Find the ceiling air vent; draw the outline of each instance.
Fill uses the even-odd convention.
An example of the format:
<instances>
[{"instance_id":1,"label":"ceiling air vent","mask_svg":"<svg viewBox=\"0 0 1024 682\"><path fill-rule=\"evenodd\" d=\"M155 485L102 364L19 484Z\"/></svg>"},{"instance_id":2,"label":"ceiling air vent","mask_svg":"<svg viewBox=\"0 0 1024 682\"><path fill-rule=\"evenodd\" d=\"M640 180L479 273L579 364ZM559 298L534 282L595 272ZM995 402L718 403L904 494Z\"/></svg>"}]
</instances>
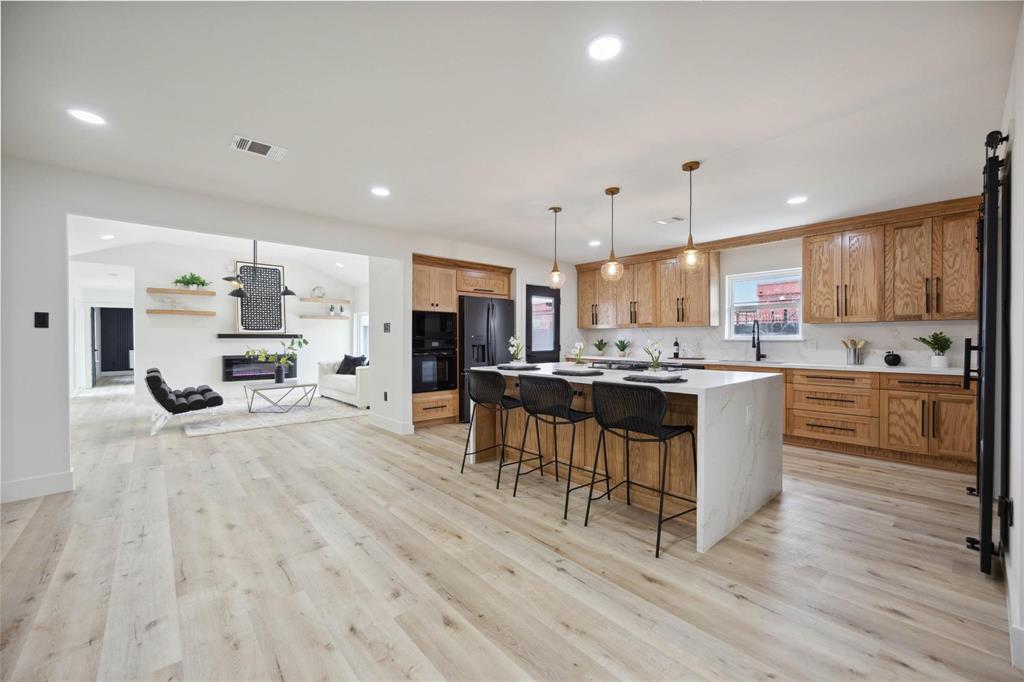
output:
<instances>
[{"instance_id":1,"label":"ceiling air vent","mask_svg":"<svg viewBox=\"0 0 1024 682\"><path fill-rule=\"evenodd\" d=\"M286 148L261 142L236 134L232 140L231 147L239 151L252 153L273 160L278 161L282 160L288 151Z\"/></svg>"}]
</instances>

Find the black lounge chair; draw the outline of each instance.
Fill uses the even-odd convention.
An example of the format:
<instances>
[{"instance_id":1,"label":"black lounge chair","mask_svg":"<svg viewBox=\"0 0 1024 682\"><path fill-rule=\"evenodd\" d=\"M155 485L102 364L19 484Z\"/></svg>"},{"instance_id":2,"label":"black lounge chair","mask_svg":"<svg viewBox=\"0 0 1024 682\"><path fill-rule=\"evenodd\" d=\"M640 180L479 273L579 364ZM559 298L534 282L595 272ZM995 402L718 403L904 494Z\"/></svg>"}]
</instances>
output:
<instances>
[{"instance_id":1,"label":"black lounge chair","mask_svg":"<svg viewBox=\"0 0 1024 682\"><path fill-rule=\"evenodd\" d=\"M160 431L170 418L177 415L223 405L223 397L206 385L178 390L171 389L169 385L165 382L159 369L151 368L146 371L146 383L155 401L163 408L163 412L154 413L151 429L151 436Z\"/></svg>"}]
</instances>

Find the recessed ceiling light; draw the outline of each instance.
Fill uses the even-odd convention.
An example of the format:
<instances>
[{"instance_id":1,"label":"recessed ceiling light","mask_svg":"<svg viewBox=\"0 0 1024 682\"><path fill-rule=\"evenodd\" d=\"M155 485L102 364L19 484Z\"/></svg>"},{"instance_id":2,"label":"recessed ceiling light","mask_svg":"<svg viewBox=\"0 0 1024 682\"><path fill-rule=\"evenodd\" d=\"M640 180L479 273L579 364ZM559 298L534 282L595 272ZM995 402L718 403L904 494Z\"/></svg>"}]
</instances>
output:
<instances>
[{"instance_id":1,"label":"recessed ceiling light","mask_svg":"<svg viewBox=\"0 0 1024 682\"><path fill-rule=\"evenodd\" d=\"M622 41L618 36L612 35L605 35L597 38L590 42L588 46L588 53L592 59L603 61L609 60L615 57L620 53L622 46Z\"/></svg>"},{"instance_id":2,"label":"recessed ceiling light","mask_svg":"<svg viewBox=\"0 0 1024 682\"><path fill-rule=\"evenodd\" d=\"M105 125L106 123L104 118L94 113L79 109L68 109L67 113L76 119L93 125Z\"/></svg>"},{"instance_id":3,"label":"recessed ceiling light","mask_svg":"<svg viewBox=\"0 0 1024 682\"><path fill-rule=\"evenodd\" d=\"M102 240L111 240L115 238L115 236L113 235L107 234L109 235L104 235L100 236L101 241Z\"/></svg>"},{"instance_id":4,"label":"recessed ceiling light","mask_svg":"<svg viewBox=\"0 0 1024 682\"><path fill-rule=\"evenodd\" d=\"M804 204L807 200L807 196L795 196L787 199L787 204L792 205Z\"/></svg>"},{"instance_id":5,"label":"recessed ceiling light","mask_svg":"<svg viewBox=\"0 0 1024 682\"><path fill-rule=\"evenodd\" d=\"M596 247L601 245L601 242L598 240L592 240L588 242L588 245L592 247Z\"/></svg>"},{"instance_id":6,"label":"recessed ceiling light","mask_svg":"<svg viewBox=\"0 0 1024 682\"><path fill-rule=\"evenodd\" d=\"M381 197L388 197L391 193L389 189L381 186L371 188L371 193L376 196Z\"/></svg>"},{"instance_id":7,"label":"recessed ceiling light","mask_svg":"<svg viewBox=\"0 0 1024 682\"><path fill-rule=\"evenodd\" d=\"M663 219L659 219L654 221L656 223L660 225L666 225L668 224L668 220Z\"/></svg>"},{"instance_id":8,"label":"recessed ceiling light","mask_svg":"<svg viewBox=\"0 0 1024 682\"><path fill-rule=\"evenodd\" d=\"M342 263L338 262L336 262L336 266L340 268L344 268L346 266Z\"/></svg>"}]
</instances>

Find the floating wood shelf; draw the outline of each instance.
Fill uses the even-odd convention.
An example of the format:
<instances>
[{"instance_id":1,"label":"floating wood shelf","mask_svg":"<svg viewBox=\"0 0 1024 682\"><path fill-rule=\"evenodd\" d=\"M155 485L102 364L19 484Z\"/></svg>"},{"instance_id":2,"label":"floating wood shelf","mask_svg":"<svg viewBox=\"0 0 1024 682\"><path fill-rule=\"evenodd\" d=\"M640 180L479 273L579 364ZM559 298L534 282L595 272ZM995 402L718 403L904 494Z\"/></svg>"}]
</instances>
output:
<instances>
[{"instance_id":1,"label":"floating wood shelf","mask_svg":"<svg viewBox=\"0 0 1024 682\"><path fill-rule=\"evenodd\" d=\"M198 316L211 317L216 315L216 311L200 310L170 309L147 309L145 313L153 315L170 315L193 316Z\"/></svg>"},{"instance_id":2,"label":"floating wood shelf","mask_svg":"<svg viewBox=\"0 0 1024 682\"><path fill-rule=\"evenodd\" d=\"M216 291L206 290L197 290L173 288L169 288L147 287L146 292L150 294L159 295L178 295L201 296L211 297L216 295Z\"/></svg>"},{"instance_id":3,"label":"floating wood shelf","mask_svg":"<svg viewBox=\"0 0 1024 682\"><path fill-rule=\"evenodd\" d=\"M323 297L325 298L309 297L300 297L298 301L306 303L318 303L330 305L330 304L341 305L350 305L352 300L340 298L331 298Z\"/></svg>"},{"instance_id":4,"label":"floating wood shelf","mask_svg":"<svg viewBox=\"0 0 1024 682\"><path fill-rule=\"evenodd\" d=\"M348 320L351 318L347 315L299 315L300 319L332 320Z\"/></svg>"},{"instance_id":5,"label":"floating wood shelf","mask_svg":"<svg viewBox=\"0 0 1024 682\"><path fill-rule=\"evenodd\" d=\"M280 333L267 333L256 332L252 333L221 333L217 334L217 338L224 339L293 339L302 338L302 334Z\"/></svg>"}]
</instances>

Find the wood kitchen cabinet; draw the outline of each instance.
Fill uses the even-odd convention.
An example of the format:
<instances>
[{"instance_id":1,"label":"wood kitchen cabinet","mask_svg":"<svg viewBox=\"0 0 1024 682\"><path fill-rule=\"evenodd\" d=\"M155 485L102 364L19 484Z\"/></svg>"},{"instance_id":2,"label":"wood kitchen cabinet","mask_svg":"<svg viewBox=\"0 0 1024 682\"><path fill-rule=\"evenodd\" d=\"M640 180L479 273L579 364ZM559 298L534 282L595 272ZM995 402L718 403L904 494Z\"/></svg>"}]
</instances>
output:
<instances>
[{"instance_id":1,"label":"wood kitchen cabinet","mask_svg":"<svg viewBox=\"0 0 1024 682\"><path fill-rule=\"evenodd\" d=\"M812 323L880 321L884 315L884 227L877 226L804 238L803 271L804 322Z\"/></svg>"},{"instance_id":2,"label":"wood kitchen cabinet","mask_svg":"<svg viewBox=\"0 0 1024 682\"><path fill-rule=\"evenodd\" d=\"M938 456L951 457L974 461L976 448L977 406L976 396L970 395L932 394L929 407L929 454Z\"/></svg>"},{"instance_id":3,"label":"wood kitchen cabinet","mask_svg":"<svg viewBox=\"0 0 1024 682\"><path fill-rule=\"evenodd\" d=\"M928 414L929 394L924 392L898 391L880 390L880 447L908 452L927 453L929 449L928 432Z\"/></svg>"},{"instance_id":4,"label":"wood kitchen cabinet","mask_svg":"<svg viewBox=\"0 0 1024 682\"><path fill-rule=\"evenodd\" d=\"M596 326L596 299L597 293L596 286L596 280L599 274L595 269L577 272L577 288L578 302L577 306L578 318L578 328L583 329L588 329Z\"/></svg>"},{"instance_id":5,"label":"wood kitchen cabinet","mask_svg":"<svg viewBox=\"0 0 1024 682\"><path fill-rule=\"evenodd\" d=\"M642 262L625 266L622 278L614 285L616 293L615 327L653 326L656 322L656 296L657 290L656 279L657 271L655 262Z\"/></svg>"},{"instance_id":6,"label":"wood kitchen cabinet","mask_svg":"<svg viewBox=\"0 0 1024 682\"><path fill-rule=\"evenodd\" d=\"M418 264L413 264L413 310L441 312L457 312L458 298L456 283L456 273L455 269L436 267Z\"/></svg>"},{"instance_id":7,"label":"wood kitchen cabinet","mask_svg":"<svg viewBox=\"0 0 1024 682\"><path fill-rule=\"evenodd\" d=\"M718 304L719 256L717 252L699 253L696 265L688 268L682 256L660 260L654 263L655 268L657 305L656 312L657 319L656 324L661 327L708 326L717 326L719 322Z\"/></svg>"},{"instance_id":8,"label":"wood kitchen cabinet","mask_svg":"<svg viewBox=\"0 0 1024 682\"><path fill-rule=\"evenodd\" d=\"M503 298L508 298L510 287L509 276L503 273L483 270L457 269L456 287L458 292L476 295Z\"/></svg>"},{"instance_id":9,"label":"wood kitchen cabinet","mask_svg":"<svg viewBox=\"0 0 1024 682\"><path fill-rule=\"evenodd\" d=\"M977 215L974 211L885 225L885 320L900 320L973 319L977 317L978 285L978 256L976 247Z\"/></svg>"},{"instance_id":10,"label":"wood kitchen cabinet","mask_svg":"<svg viewBox=\"0 0 1024 682\"><path fill-rule=\"evenodd\" d=\"M969 394L947 394L924 391L907 391L881 390L880 395L881 417L881 447L942 457L974 461L976 448L976 396Z\"/></svg>"},{"instance_id":11,"label":"wood kitchen cabinet","mask_svg":"<svg viewBox=\"0 0 1024 682\"><path fill-rule=\"evenodd\" d=\"M618 290L617 283L605 281L598 272L595 278L595 328L614 328L616 324Z\"/></svg>"}]
</instances>

